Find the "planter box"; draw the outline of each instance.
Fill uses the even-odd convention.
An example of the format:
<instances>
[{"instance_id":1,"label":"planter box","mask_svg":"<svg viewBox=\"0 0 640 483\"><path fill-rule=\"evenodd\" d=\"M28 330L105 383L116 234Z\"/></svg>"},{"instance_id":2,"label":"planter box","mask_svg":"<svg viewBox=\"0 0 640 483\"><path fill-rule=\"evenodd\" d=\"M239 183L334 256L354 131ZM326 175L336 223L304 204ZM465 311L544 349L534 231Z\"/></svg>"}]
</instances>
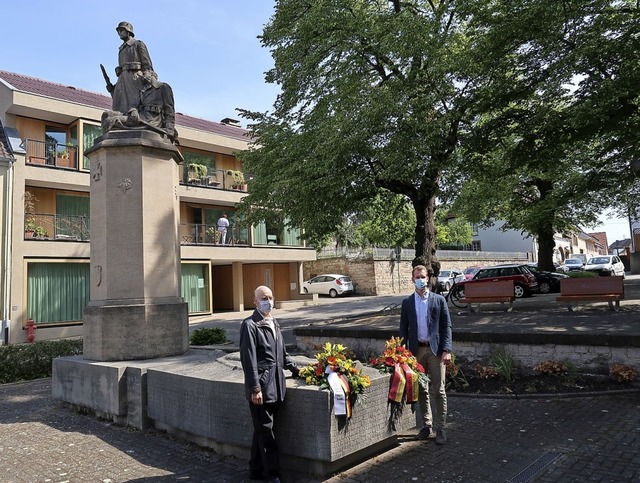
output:
<instances>
[{"instance_id":1,"label":"planter box","mask_svg":"<svg viewBox=\"0 0 640 483\"><path fill-rule=\"evenodd\" d=\"M56 159L56 166L60 167L75 168L75 164L74 159L73 159L69 157L59 157L57 158Z\"/></svg>"}]
</instances>

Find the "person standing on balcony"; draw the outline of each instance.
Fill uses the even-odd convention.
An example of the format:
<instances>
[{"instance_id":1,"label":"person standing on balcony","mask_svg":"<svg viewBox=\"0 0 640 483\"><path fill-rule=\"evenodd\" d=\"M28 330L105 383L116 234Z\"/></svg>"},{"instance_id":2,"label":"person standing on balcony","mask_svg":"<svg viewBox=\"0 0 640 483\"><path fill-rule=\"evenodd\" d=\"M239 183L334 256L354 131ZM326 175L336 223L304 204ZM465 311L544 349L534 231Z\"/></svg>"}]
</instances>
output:
<instances>
[{"instance_id":1,"label":"person standing on balcony","mask_svg":"<svg viewBox=\"0 0 640 483\"><path fill-rule=\"evenodd\" d=\"M225 244L226 240L227 231L230 224L228 219L227 214L223 214L217 221L217 228L219 236L219 243L223 245Z\"/></svg>"},{"instance_id":2,"label":"person standing on balcony","mask_svg":"<svg viewBox=\"0 0 640 483\"><path fill-rule=\"evenodd\" d=\"M451 361L452 339L452 325L447 303L443 296L429 291L429 281L433 274L433 270L421 265L413 267L412 276L416 291L402 301L399 332L408 349L415 355L418 361L428 372L430 378L429 387L425 388L420 385L419 392L419 402L423 425L417 436L418 440L426 440L432 437L432 427L436 429L436 444L445 444L447 440L445 430L447 414L447 398L445 388L446 367ZM434 399L434 414L432 415L430 400L430 391Z\"/></svg>"},{"instance_id":3,"label":"person standing on balcony","mask_svg":"<svg viewBox=\"0 0 640 483\"><path fill-rule=\"evenodd\" d=\"M263 479L270 482L279 482L280 471L279 452L274 433L275 416L285 397L286 387L284 368L289 369L296 378L299 372L295 363L287 353L279 325L271 315L274 305L272 290L265 286L259 286L255 291L254 298L255 310L251 316L243 320L240 331L240 357L244 375L245 393L249 403L253 427L253 434L249 467L251 479Z\"/></svg>"},{"instance_id":4,"label":"person standing on balcony","mask_svg":"<svg viewBox=\"0 0 640 483\"><path fill-rule=\"evenodd\" d=\"M118 24L116 31L123 42L119 48L118 59L118 65L116 69L117 81L110 91L112 95L112 109L126 115L131 108L137 108L140 103L140 93L145 87L144 77L149 75L149 71L153 72L153 65L146 45L141 41L134 38L133 25L124 21Z\"/></svg>"}]
</instances>

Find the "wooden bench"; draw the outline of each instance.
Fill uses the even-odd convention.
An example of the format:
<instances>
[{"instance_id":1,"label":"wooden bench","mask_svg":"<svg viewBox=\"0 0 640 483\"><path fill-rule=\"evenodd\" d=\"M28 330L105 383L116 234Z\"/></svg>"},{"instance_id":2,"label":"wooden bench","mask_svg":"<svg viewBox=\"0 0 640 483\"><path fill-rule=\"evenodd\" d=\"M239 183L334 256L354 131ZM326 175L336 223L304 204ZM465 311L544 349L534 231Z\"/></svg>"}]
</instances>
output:
<instances>
[{"instance_id":1,"label":"wooden bench","mask_svg":"<svg viewBox=\"0 0 640 483\"><path fill-rule=\"evenodd\" d=\"M469 304L470 311L474 312L473 304L490 303L510 303L506 311L511 313L513 306L513 302L516 298L514 294L514 282L510 280L508 281L482 282L473 282L464 284L464 297L461 301Z\"/></svg>"},{"instance_id":2,"label":"wooden bench","mask_svg":"<svg viewBox=\"0 0 640 483\"><path fill-rule=\"evenodd\" d=\"M561 291L560 295L556 297L556 301L563 302L568 302L568 307L569 311L573 311L573 307L577 301L607 301L611 310L619 310L619 300L624 299L624 288L622 276L611 276L607 277L571 278L561 280L560 287Z\"/></svg>"}]
</instances>

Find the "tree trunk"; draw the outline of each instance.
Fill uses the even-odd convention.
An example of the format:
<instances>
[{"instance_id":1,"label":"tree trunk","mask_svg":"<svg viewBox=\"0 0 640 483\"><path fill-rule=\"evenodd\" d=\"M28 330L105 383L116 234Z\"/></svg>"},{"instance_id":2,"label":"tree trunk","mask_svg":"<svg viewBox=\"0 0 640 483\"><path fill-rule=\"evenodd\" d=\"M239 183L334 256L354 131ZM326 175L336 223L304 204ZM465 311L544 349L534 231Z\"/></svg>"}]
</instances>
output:
<instances>
[{"instance_id":1,"label":"tree trunk","mask_svg":"<svg viewBox=\"0 0 640 483\"><path fill-rule=\"evenodd\" d=\"M553 263L553 250L555 246L554 236L555 230L550 222L538 227L538 233L535 234L538 240L538 266L539 270L555 272L555 267ZM547 180L538 179L535 184L540 193L540 202L542 203L550 196L553 191L553 183ZM551 211L546 216L546 220L553 220L555 213Z\"/></svg>"},{"instance_id":2,"label":"tree trunk","mask_svg":"<svg viewBox=\"0 0 640 483\"><path fill-rule=\"evenodd\" d=\"M536 234L538 241L538 266L539 270L551 271L552 272L556 270L553 262L553 250L555 246L554 235L554 230L550 227L545 227Z\"/></svg>"},{"instance_id":3,"label":"tree trunk","mask_svg":"<svg viewBox=\"0 0 640 483\"><path fill-rule=\"evenodd\" d=\"M412 201L416 215L415 246L415 256L412 265L424 265L428 268L431 267L435 273L439 272L439 263L436 262L437 267L434 267L435 251L435 224L434 220L436 201L435 193L427 196L419 196L411 199Z\"/></svg>"}]
</instances>

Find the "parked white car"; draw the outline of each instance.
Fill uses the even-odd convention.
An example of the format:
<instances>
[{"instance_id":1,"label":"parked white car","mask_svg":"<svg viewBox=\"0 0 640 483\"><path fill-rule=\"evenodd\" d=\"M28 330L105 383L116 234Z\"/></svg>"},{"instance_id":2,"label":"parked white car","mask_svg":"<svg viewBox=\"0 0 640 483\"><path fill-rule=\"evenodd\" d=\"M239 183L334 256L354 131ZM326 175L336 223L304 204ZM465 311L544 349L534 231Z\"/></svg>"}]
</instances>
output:
<instances>
[{"instance_id":1,"label":"parked white car","mask_svg":"<svg viewBox=\"0 0 640 483\"><path fill-rule=\"evenodd\" d=\"M625 271L623 263L618 256L612 255L603 255L590 258L587 262L584 268L585 271L589 271L596 272L600 275L607 276L625 276Z\"/></svg>"},{"instance_id":2,"label":"parked white car","mask_svg":"<svg viewBox=\"0 0 640 483\"><path fill-rule=\"evenodd\" d=\"M329 295L333 298L339 295L350 294L354 292L353 284L351 278L345 275L335 274L323 274L312 278L302 284L304 294L305 293L313 293Z\"/></svg>"}]
</instances>

